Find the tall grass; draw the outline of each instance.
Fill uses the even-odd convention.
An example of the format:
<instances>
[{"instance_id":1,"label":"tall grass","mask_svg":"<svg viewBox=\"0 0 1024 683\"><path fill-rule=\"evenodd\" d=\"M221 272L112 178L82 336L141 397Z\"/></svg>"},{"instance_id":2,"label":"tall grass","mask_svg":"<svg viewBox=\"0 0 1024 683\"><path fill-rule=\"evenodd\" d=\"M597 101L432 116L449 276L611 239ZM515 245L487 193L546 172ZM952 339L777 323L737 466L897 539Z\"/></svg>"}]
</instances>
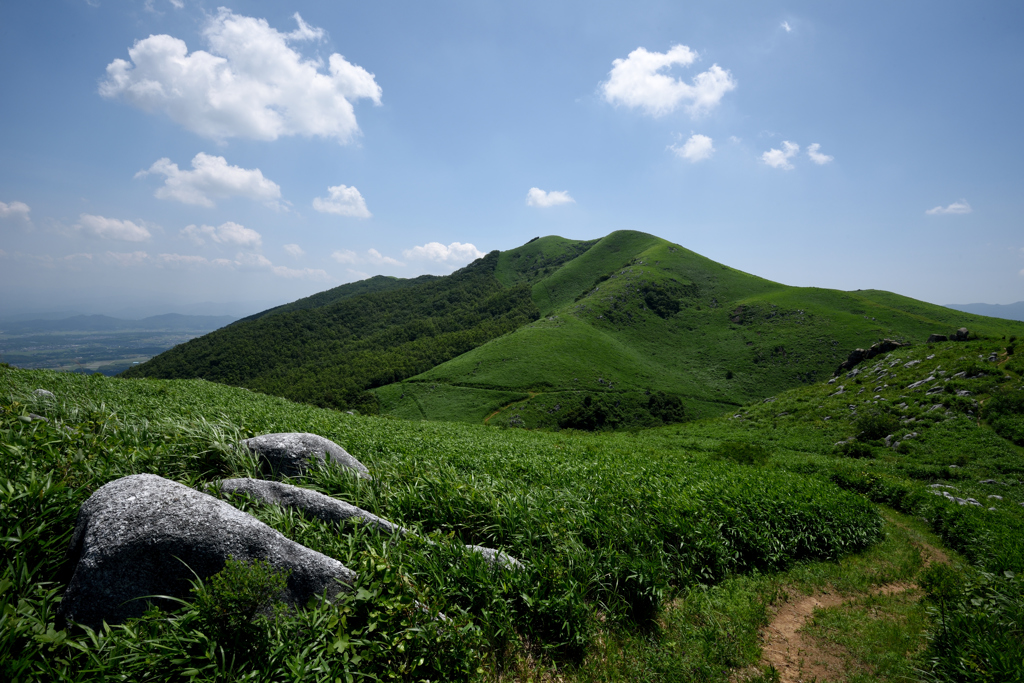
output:
<instances>
[{"instance_id":1,"label":"tall grass","mask_svg":"<svg viewBox=\"0 0 1024 683\"><path fill-rule=\"evenodd\" d=\"M749 571L774 571L805 560L833 559L863 549L881 536L882 522L869 503L825 480L774 469L716 460L637 435L542 434L350 416L198 381L130 381L0 369L4 390L0 403L0 588L0 674L10 680L111 678L221 680L464 680L498 673L523 652L564 667L585 659L600 628L652 629L667 600L693 588ZM344 528L235 495L230 501L292 538L359 571L359 583L349 597L280 614L258 626L259 668L205 612L204 601L154 607L141 619L95 631L58 624L54 610L67 580L64 553L79 505L99 486L121 476L148 471L202 489L219 478L255 474L255 463L235 444L256 432L315 431L338 441L371 468L371 483L328 468L299 481L418 531L430 541L384 539L360 526ZM523 571L493 569L464 544L498 547L526 563ZM31 390L41 386L55 393L56 400L35 397Z\"/></svg>"}]
</instances>

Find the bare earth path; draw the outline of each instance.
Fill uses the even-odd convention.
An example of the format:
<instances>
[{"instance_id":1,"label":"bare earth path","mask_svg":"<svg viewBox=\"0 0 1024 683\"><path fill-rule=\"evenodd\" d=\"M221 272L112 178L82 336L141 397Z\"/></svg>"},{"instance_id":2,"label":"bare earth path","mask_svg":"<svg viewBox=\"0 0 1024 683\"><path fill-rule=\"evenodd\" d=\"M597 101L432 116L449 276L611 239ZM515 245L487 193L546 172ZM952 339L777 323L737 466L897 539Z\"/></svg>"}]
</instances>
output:
<instances>
[{"instance_id":1,"label":"bare earth path","mask_svg":"<svg viewBox=\"0 0 1024 683\"><path fill-rule=\"evenodd\" d=\"M763 645L762 668L772 664L779 672L781 683L801 683L813 681L840 681L846 678L847 665L841 648L820 641L801 632L806 623L812 616L815 609L826 609L869 595L891 595L917 589L916 584L900 582L882 585L863 592L843 596L836 593L818 592L784 604L775 615L771 622L762 632ZM918 542L917 546L925 568L933 562L948 563L949 559L942 550L926 543Z\"/></svg>"}]
</instances>

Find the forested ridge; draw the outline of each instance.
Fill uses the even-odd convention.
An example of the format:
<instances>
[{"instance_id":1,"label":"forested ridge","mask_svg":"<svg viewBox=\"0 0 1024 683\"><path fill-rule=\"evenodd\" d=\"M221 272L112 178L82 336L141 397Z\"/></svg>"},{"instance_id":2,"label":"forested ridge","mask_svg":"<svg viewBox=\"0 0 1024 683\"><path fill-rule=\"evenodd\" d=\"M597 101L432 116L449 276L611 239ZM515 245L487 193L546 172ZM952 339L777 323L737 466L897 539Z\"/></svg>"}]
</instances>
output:
<instances>
[{"instance_id":1,"label":"forested ridge","mask_svg":"<svg viewBox=\"0 0 1024 683\"><path fill-rule=\"evenodd\" d=\"M255 316L179 346L125 373L125 377L198 378L244 387L326 407L340 408L355 407L373 413L376 398L365 390L414 376L539 317L526 283L505 289L493 275L499 254L496 250L446 278L425 277L412 281L383 282L375 277L379 290L346 297L331 303Z\"/></svg>"}]
</instances>

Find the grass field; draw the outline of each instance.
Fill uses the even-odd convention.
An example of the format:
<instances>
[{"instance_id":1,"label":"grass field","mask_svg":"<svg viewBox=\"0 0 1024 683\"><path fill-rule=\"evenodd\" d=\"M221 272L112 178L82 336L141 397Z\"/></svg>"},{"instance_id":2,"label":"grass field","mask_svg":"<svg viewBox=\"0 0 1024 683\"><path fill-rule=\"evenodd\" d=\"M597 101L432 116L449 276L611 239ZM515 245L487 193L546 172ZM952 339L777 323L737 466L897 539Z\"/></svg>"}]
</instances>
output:
<instances>
[{"instance_id":1,"label":"grass field","mask_svg":"<svg viewBox=\"0 0 1024 683\"><path fill-rule=\"evenodd\" d=\"M727 416L632 432L543 431L350 415L202 381L130 380L0 368L0 495L0 663L8 680L359 680L776 680L761 648L761 631L781 608L804 594L841 593L850 599L814 613L801 636L833 653L847 680L866 670L877 680L1020 680L1024 553L1022 365L1007 339L911 346L866 362L852 375L784 392L735 409ZM126 474L150 471L198 488L223 477L256 474L234 444L242 437L274 431L310 431L334 439L371 468L372 483L326 469L301 482L419 531L437 545L408 540L392 543L358 528L342 529L245 499L231 501L297 541L336 558L360 573L358 589L344 599L264 621L243 641L210 622L208 609L238 577L206 582L193 604L95 632L58 628L53 611L64 587L56 580L78 507L100 484ZM501 548L527 563L523 572L493 571L461 548L466 542ZM871 589L897 582L922 586L898 594L873 596ZM922 547L942 547L952 562L928 564ZM54 392L55 400L35 395L36 387Z\"/></svg>"}]
</instances>

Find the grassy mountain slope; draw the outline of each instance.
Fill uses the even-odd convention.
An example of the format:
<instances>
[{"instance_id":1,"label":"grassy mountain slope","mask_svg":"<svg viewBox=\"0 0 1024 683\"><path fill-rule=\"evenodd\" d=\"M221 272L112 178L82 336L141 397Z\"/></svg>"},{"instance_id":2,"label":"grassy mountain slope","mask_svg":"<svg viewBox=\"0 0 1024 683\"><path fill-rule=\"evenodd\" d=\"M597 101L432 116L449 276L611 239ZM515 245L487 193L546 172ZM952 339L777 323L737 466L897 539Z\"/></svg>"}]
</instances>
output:
<instances>
[{"instance_id":1,"label":"grassy mountain slope","mask_svg":"<svg viewBox=\"0 0 1024 683\"><path fill-rule=\"evenodd\" d=\"M425 283L435 280L438 276L426 275L411 279L405 279L388 276L378 275L360 281L349 283L279 306L251 315L241 320L247 321L256 320L270 315L323 307L352 297L408 287Z\"/></svg>"},{"instance_id":2,"label":"grassy mountain slope","mask_svg":"<svg viewBox=\"0 0 1024 683\"><path fill-rule=\"evenodd\" d=\"M421 372L515 329L538 315L525 285L504 288L493 275L498 256L496 251L446 278L423 278L407 282L377 281L378 291L351 295L351 288L317 306L301 307L243 321L178 346L125 373L126 377L203 378L330 407L357 407L374 412L375 399L364 390L398 381Z\"/></svg>"},{"instance_id":3,"label":"grassy mountain slope","mask_svg":"<svg viewBox=\"0 0 1024 683\"><path fill-rule=\"evenodd\" d=\"M599 240L579 241L553 236L537 238L514 250L492 253L450 276L401 280L380 277L339 287L252 317L171 350L126 373L127 377L202 378L330 407L350 407L412 419L434 419L545 427L640 427L723 413L740 404L828 376L854 348L867 346L884 337L921 342L934 332L948 333L964 324L980 335L1024 334L1024 325L957 312L885 292L847 292L786 286L735 270L655 236L635 231L617 231Z\"/></svg>"},{"instance_id":4,"label":"grassy mountain slope","mask_svg":"<svg viewBox=\"0 0 1024 683\"><path fill-rule=\"evenodd\" d=\"M716 418L628 433L543 432L347 415L203 381L134 381L0 367L0 677L4 680L225 680L346 680L346 675L411 680L704 680L778 680L778 672L756 671L764 642L758 637L773 609L812 590L844 595L844 605L816 611L814 638L845 663L841 679L998 681L1017 680L1024 651L1019 626L1024 615L1024 360L1012 340L918 345L871 359L848 376L789 390ZM429 536L431 546L414 538L387 539L360 525L338 525L236 496L228 501L297 541L360 571L359 587L347 597L247 623L248 643L208 627L217 602L164 603L135 622L88 633L55 622L56 602L64 589L61 567L80 504L98 487L119 476L150 471L200 489L222 478L258 474L236 445L239 438L274 431L309 431L334 439L371 468L372 482L324 468L292 482L339 498ZM503 548L526 563L523 572L493 571L463 550L464 542ZM907 532L906 524L929 525L950 552L947 566ZM899 583L921 585L895 602L880 589ZM893 604L916 618L901 620Z\"/></svg>"},{"instance_id":5,"label":"grassy mountain slope","mask_svg":"<svg viewBox=\"0 0 1024 683\"><path fill-rule=\"evenodd\" d=\"M680 399L689 417L708 416L794 386L826 378L856 347L865 347L883 338L922 343L932 333L949 333L964 324L981 336L1024 335L1024 325L966 314L886 292L874 291L842 292L824 289L788 287L732 269L648 234L614 232L533 285L532 296L544 317L400 384L376 389L384 412L404 417L430 414L433 418L478 420L479 410L471 414L444 407L465 404L482 390L526 394L488 416L488 423L533 426L582 426L653 425L663 421L648 409L652 394L661 390ZM502 254L498 262L509 267L530 257L546 245L540 240ZM409 402L433 402L430 409L411 410ZM425 383L431 387L428 394L409 387Z\"/></svg>"}]
</instances>

